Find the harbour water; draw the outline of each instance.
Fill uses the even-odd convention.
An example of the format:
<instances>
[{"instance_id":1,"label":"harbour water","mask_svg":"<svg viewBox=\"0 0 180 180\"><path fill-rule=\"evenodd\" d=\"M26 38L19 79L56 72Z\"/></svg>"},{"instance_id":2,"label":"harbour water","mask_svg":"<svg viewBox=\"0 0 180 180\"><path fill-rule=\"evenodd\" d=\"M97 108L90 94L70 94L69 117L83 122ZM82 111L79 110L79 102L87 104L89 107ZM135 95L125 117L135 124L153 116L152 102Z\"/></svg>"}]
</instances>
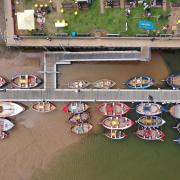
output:
<instances>
[{"instance_id":1,"label":"harbour water","mask_svg":"<svg viewBox=\"0 0 180 180\"><path fill-rule=\"evenodd\" d=\"M98 104L89 104L90 108L91 118L90 123L94 124L94 129L90 134L83 136L79 142L70 146L60 155L57 154L56 158L53 160L45 170L37 170L32 177L33 180L50 180L48 179L57 180L107 180L111 179L114 180L153 180L171 180L169 179L178 180L179 178L178 172L179 170L179 146L171 140L179 136L175 129L171 128L177 124L176 120L170 116L168 112L159 115L168 122L161 128L166 135L166 138L164 142L148 142L138 139L134 134L138 126L136 125L127 130L128 138L121 141L114 141L106 138L103 134L106 131L97 123L104 118L101 114L97 113L96 106ZM162 54L168 65L167 67L162 58L156 51L153 55L153 60L149 63L141 63L143 62L132 63L98 64L94 65L85 63L86 64L74 64L71 66L60 67L61 76L60 81L61 88L70 80L81 79L85 79L91 81L107 77L117 82L118 84L118 88L124 88L122 82L126 79L140 72L151 76L158 81L163 88L165 86L159 81L166 77L171 72L175 72L180 71L179 61L177 64L178 57L180 57L178 53L168 53ZM135 104L127 104L133 109L126 115L133 120L137 120L140 116L135 113ZM163 106L167 111L171 105L167 104ZM72 138L77 137L74 134ZM65 121L65 119L61 119L61 121ZM171 63L173 60L177 61Z\"/></svg>"}]
</instances>

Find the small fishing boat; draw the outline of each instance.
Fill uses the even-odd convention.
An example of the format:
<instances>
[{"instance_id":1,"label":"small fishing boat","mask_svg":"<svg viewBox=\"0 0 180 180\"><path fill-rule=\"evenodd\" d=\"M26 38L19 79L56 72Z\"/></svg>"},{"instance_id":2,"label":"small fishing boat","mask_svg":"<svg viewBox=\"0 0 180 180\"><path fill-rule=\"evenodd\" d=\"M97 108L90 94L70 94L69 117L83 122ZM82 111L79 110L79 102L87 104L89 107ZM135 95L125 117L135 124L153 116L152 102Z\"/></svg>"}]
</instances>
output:
<instances>
[{"instance_id":1,"label":"small fishing boat","mask_svg":"<svg viewBox=\"0 0 180 180\"><path fill-rule=\"evenodd\" d=\"M87 110L88 109L88 105L84 103L78 102L73 102L69 104L64 107L63 106L63 111L66 112L70 112L74 114L78 114L83 112Z\"/></svg>"},{"instance_id":2,"label":"small fishing boat","mask_svg":"<svg viewBox=\"0 0 180 180\"><path fill-rule=\"evenodd\" d=\"M81 80L76 80L68 83L68 87L72 89L82 89L87 87L91 84L87 81Z\"/></svg>"},{"instance_id":3,"label":"small fishing boat","mask_svg":"<svg viewBox=\"0 0 180 180\"><path fill-rule=\"evenodd\" d=\"M178 123L176 127L173 128L177 129L177 130L180 134L180 123Z\"/></svg>"},{"instance_id":4,"label":"small fishing boat","mask_svg":"<svg viewBox=\"0 0 180 180\"><path fill-rule=\"evenodd\" d=\"M19 88L27 89L29 88L33 88L37 86L42 83L42 80L38 77L34 75L19 75L15 77L12 79L12 81L13 85Z\"/></svg>"},{"instance_id":5,"label":"small fishing boat","mask_svg":"<svg viewBox=\"0 0 180 180\"><path fill-rule=\"evenodd\" d=\"M86 121L90 118L90 116L88 112L82 112L84 113L76 114L71 114L73 115L69 118L69 122L73 124L78 125L85 122Z\"/></svg>"},{"instance_id":6,"label":"small fishing boat","mask_svg":"<svg viewBox=\"0 0 180 180\"><path fill-rule=\"evenodd\" d=\"M1 75L0 78L0 87L3 87L7 82Z\"/></svg>"},{"instance_id":7,"label":"small fishing boat","mask_svg":"<svg viewBox=\"0 0 180 180\"><path fill-rule=\"evenodd\" d=\"M78 135L86 134L87 133L91 130L92 130L93 126L91 124L87 123L81 123L81 124L73 126L71 129L72 132Z\"/></svg>"},{"instance_id":8,"label":"small fishing boat","mask_svg":"<svg viewBox=\"0 0 180 180\"><path fill-rule=\"evenodd\" d=\"M0 132L0 140L1 140L5 139L8 135L7 132L1 131Z\"/></svg>"},{"instance_id":9,"label":"small fishing boat","mask_svg":"<svg viewBox=\"0 0 180 180\"><path fill-rule=\"evenodd\" d=\"M169 111L171 115L175 118L179 118L180 120L180 103L178 104L176 104L171 107Z\"/></svg>"},{"instance_id":10,"label":"small fishing boat","mask_svg":"<svg viewBox=\"0 0 180 180\"><path fill-rule=\"evenodd\" d=\"M180 138L179 138L175 140L172 141L179 143L177 144L180 144Z\"/></svg>"},{"instance_id":11,"label":"small fishing boat","mask_svg":"<svg viewBox=\"0 0 180 180\"><path fill-rule=\"evenodd\" d=\"M103 89L107 89L111 88L117 84L113 81L108 79L102 79L97 81L96 81L93 83L92 84L94 88Z\"/></svg>"},{"instance_id":12,"label":"small fishing boat","mask_svg":"<svg viewBox=\"0 0 180 180\"><path fill-rule=\"evenodd\" d=\"M7 119L0 118L0 131L7 131L13 128L14 126L14 124L10 121Z\"/></svg>"},{"instance_id":13,"label":"small fishing boat","mask_svg":"<svg viewBox=\"0 0 180 180\"><path fill-rule=\"evenodd\" d=\"M99 111L105 115L106 116L120 116L127 113L130 109L126 104L119 102L106 102L108 103L103 103L101 104L97 107Z\"/></svg>"},{"instance_id":14,"label":"small fishing boat","mask_svg":"<svg viewBox=\"0 0 180 180\"><path fill-rule=\"evenodd\" d=\"M0 102L0 117L2 118L7 117L14 116L24 111L25 109L24 107L16 103L10 102Z\"/></svg>"},{"instance_id":15,"label":"small fishing boat","mask_svg":"<svg viewBox=\"0 0 180 180\"><path fill-rule=\"evenodd\" d=\"M172 74L167 77L166 81L168 85L175 89L179 89L180 87L180 73L176 74Z\"/></svg>"},{"instance_id":16,"label":"small fishing boat","mask_svg":"<svg viewBox=\"0 0 180 180\"><path fill-rule=\"evenodd\" d=\"M133 121L126 117L118 116L114 117L107 117L101 122L99 123L103 125L102 126L108 129L124 130L130 128L134 123Z\"/></svg>"},{"instance_id":17,"label":"small fishing boat","mask_svg":"<svg viewBox=\"0 0 180 180\"><path fill-rule=\"evenodd\" d=\"M141 103L137 105L136 108L136 112L143 115L150 116L154 116L159 114L162 113L162 106L158 104L154 103Z\"/></svg>"},{"instance_id":18,"label":"small fishing boat","mask_svg":"<svg viewBox=\"0 0 180 180\"><path fill-rule=\"evenodd\" d=\"M159 127L166 123L166 121L161 118L157 116L143 116L139 118L136 122L140 124L141 126L148 127Z\"/></svg>"},{"instance_id":19,"label":"small fishing boat","mask_svg":"<svg viewBox=\"0 0 180 180\"><path fill-rule=\"evenodd\" d=\"M148 140L152 141L159 140L164 140L165 138L165 134L161 131L157 129L147 128L142 128L144 129L139 129L136 133L137 137L138 137L144 140Z\"/></svg>"},{"instance_id":20,"label":"small fishing boat","mask_svg":"<svg viewBox=\"0 0 180 180\"><path fill-rule=\"evenodd\" d=\"M56 109L56 106L50 102L38 102L32 105L32 109L38 112L43 112L41 113L50 112Z\"/></svg>"},{"instance_id":21,"label":"small fishing boat","mask_svg":"<svg viewBox=\"0 0 180 180\"><path fill-rule=\"evenodd\" d=\"M126 82L126 84L129 88L136 89L145 89L150 87L154 85L154 82L152 78L148 76L137 76L135 77L134 77L130 79Z\"/></svg>"},{"instance_id":22,"label":"small fishing boat","mask_svg":"<svg viewBox=\"0 0 180 180\"><path fill-rule=\"evenodd\" d=\"M127 136L125 133L119 130L108 130L107 134L106 132L105 135L105 136L111 139L119 140L122 139L126 138Z\"/></svg>"}]
</instances>

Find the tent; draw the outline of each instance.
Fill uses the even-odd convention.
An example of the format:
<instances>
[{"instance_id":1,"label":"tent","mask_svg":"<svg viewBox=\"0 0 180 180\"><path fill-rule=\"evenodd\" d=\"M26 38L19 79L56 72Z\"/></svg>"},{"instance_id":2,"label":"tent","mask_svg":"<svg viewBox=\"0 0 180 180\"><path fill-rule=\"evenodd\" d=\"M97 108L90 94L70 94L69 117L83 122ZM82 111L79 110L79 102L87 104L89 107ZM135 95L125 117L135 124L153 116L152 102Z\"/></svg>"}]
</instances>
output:
<instances>
[{"instance_id":1,"label":"tent","mask_svg":"<svg viewBox=\"0 0 180 180\"><path fill-rule=\"evenodd\" d=\"M35 23L34 14L34 10L24 10L24 12L17 12L17 21L18 29L21 30L31 30L35 29Z\"/></svg>"},{"instance_id":2,"label":"tent","mask_svg":"<svg viewBox=\"0 0 180 180\"><path fill-rule=\"evenodd\" d=\"M155 24L153 22L141 20L138 22L138 27L146 30L151 30L155 29Z\"/></svg>"}]
</instances>

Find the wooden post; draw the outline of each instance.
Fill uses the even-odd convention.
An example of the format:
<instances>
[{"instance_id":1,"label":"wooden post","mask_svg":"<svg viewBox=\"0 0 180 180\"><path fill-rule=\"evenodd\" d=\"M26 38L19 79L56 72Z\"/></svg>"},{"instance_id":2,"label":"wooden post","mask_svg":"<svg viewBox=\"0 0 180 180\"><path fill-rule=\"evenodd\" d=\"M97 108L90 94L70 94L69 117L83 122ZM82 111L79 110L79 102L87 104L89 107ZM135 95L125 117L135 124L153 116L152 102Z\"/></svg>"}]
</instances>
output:
<instances>
[{"instance_id":1,"label":"wooden post","mask_svg":"<svg viewBox=\"0 0 180 180\"><path fill-rule=\"evenodd\" d=\"M99 1L100 3L100 13L103 14L104 14L105 8L105 0L101 0Z\"/></svg>"},{"instance_id":2,"label":"wooden post","mask_svg":"<svg viewBox=\"0 0 180 180\"><path fill-rule=\"evenodd\" d=\"M120 6L123 10L125 7L125 0L120 0Z\"/></svg>"},{"instance_id":3,"label":"wooden post","mask_svg":"<svg viewBox=\"0 0 180 180\"><path fill-rule=\"evenodd\" d=\"M165 0L163 0L162 4L164 12L165 11L167 10L167 1Z\"/></svg>"}]
</instances>

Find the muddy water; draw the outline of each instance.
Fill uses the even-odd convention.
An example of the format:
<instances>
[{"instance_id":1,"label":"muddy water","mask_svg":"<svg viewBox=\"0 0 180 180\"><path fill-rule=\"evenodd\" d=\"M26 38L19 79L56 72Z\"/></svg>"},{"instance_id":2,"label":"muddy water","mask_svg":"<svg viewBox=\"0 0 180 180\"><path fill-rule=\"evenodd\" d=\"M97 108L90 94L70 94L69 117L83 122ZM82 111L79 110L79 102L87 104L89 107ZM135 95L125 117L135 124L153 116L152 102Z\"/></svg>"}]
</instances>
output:
<instances>
[{"instance_id":1,"label":"muddy water","mask_svg":"<svg viewBox=\"0 0 180 180\"><path fill-rule=\"evenodd\" d=\"M66 88L69 81L77 80L81 79L90 81L91 82L96 81L96 80L105 78L109 79L114 80L117 84L116 88L126 88L126 86L122 84L124 82L130 78L137 75L147 75L152 77L157 83L157 85L161 85L162 84L161 80L166 78L168 76L169 72L168 68L163 60L163 59L158 52L154 52L152 55L152 60L149 62L118 62L108 63L110 62L102 63L89 63L91 62L83 63L74 63L71 65L64 65L59 67L60 74L58 77L59 87L62 88Z\"/></svg>"}]
</instances>

